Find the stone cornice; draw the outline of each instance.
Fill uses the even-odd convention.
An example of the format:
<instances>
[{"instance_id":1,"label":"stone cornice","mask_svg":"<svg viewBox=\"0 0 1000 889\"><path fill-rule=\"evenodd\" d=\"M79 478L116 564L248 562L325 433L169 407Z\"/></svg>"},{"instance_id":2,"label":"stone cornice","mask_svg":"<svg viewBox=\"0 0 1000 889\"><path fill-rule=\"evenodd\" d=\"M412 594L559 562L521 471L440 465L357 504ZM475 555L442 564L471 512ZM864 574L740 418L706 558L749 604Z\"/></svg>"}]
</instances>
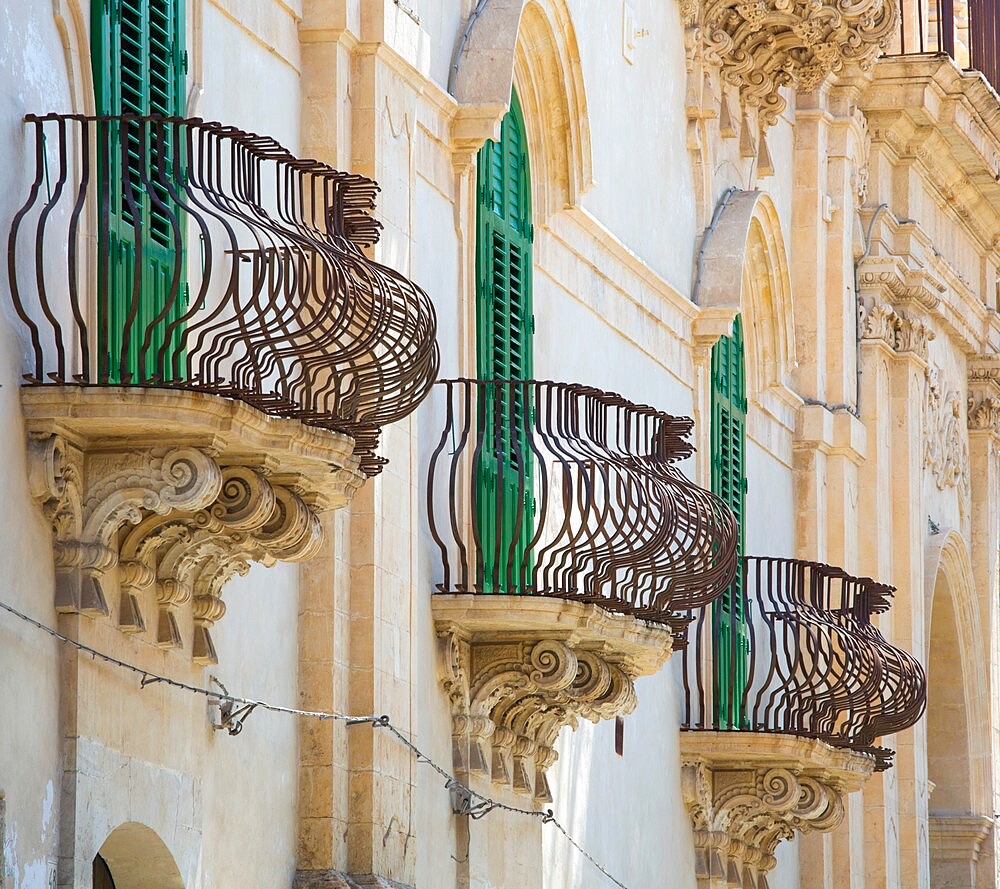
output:
<instances>
[{"instance_id":1,"label":"stone cornice","mask_svg":"<svg viewBox=\"0 0 1000 889\"><path fill-rule=\"evenodd\" d=\"M773 124L786 105L779 89L790 85L807 92L817 87L829 73L839 71L848 63L869 69L893 33L897 18L895 5L887 0L867 0L852 6L800 0L682 0L682 18L688 30L688 53L712 65L720 65L727 81L739 88L743 107L759 113L763 127Z\"/></svg>"},{"instance_id":2,"label":"stone cornice","mask_svg":"<svg viewBox=\"0 0 1000 889\"><path fill-rule=\"evenodd\" d=\"M784 735L743 732L712 732L690 731L681 733L682 793L693 823L696 852L696 872L700 889L756 889L766 885L766 875L774 866L777 844L799 832L834 830L843 820L845 794L859 789L874 770L873 758L815 740Z\"/></svg>"},{"instance_id":3,"label":"stone cornice","mask_svg":"<svg viewBox=\"0 0 1000 889\"><path fill-rule=\"evenodd\" d=\"M863 97L860 106L870 121L873 141L878 151L886 153L891 161L912 160L919 165L922 176L934 185L942 199L942 208L961 220L968 233L988 251L995 249L992 242L1000 230L997 209L1000 199L1000 102L979 73L960 71L949 57L931 54L883 57L876 64L872 84Z\"/></svg>"},{"instance_id":4,"label":"stone cornice","mask_svg":"<svg viewBox=\"0 0 1000 889\"><path fill-rule=\"evenodd\" d=\"M162 390L67 387L23 388L21 392L29 439L29 486L52 529L56 572L55 606L59 611L113 616L122 632L141 634L147 629L146 612L155 609L154 642L164 648L183 648L184 636L177 616L191 613L191 655L197 663L215 663L216 654L208 629L223 616L222 587L236 574L246 574L252 561L268 565L311 557L323 540L317 513L347 504L362 480L349 437L270 417L240 403L201 393Z\"/></svg>"},{"instance_id":5,"label":"stone cornice","mask_svg":"<svg viewBox=\"0 0 1000 889\"><path fill-rule=\"evenodd\" d=\"M672 652L672 631L625 616L610 614L597 607L543 596L433 595L432 606L440 646L442 684L450 702L453 724L453 758L457 775L466 782L479 776L540 802L552 800L545 772L557 758L553 746L561 728L584 718L595 722L633 711L636 704L634 679L657 671Z\"/></svg>"},{"instance_id":6,"label":"stone cornice","mask_svg":"<svg viewBox=\"0 0 1000 889\"><path fill-rule=\"evenodd\" d=\"M931 852L936 860L948 861L977 862L982 844L993 828L994 819L987 816L963 815L930 815L928 821Z\"/></svg>"}]
</instances>

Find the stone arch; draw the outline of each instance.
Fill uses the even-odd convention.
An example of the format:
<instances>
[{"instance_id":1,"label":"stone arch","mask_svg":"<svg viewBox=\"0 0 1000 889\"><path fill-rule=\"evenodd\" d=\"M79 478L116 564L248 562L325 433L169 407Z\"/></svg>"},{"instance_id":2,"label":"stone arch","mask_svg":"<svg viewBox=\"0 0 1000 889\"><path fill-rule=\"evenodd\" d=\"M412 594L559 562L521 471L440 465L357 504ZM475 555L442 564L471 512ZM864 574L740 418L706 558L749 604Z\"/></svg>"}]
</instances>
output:
<instances>
[{"instance_id":1,"label":"stone arch","mask_svg":"<svg viewBox=\"0 0 1000 889\"><path fill-rule=\"evenodd\" d=\"M532 166L533 200L536 218L544 219L561 208L575 205L580 194L592 184L591 142L586 98L576 36L565 0L492 0L468 26L459 43L450 81L451 91L461 105L487 109L482 115L497 124L509 105L512 86L517 88L526 122Z\"/></svg>"},{"instance_id":2,"label":"stone arch","mask_svg":"<svg viewBox=\"0 0 1000 889\"><path fill-rule=\"evenodd\" d=\"M992 797L988 780L990 748L988 704L981 676L983 665L988 663L970 558L964 541L957 531L951 530L934 540L928 551L925 587L930 593L926 616L928 683L928 758L929 778L938 784L931 799L930 809L951 814L992 814ZM957 732L960 736L949 741L948 736ZM937 778L932 772L936 765L939 770ZM935 729L944 730L935 738Z\"/></svg>"},{"instance_id":3,"label":"stone arch","mask_svg":"<svg viewBox=\"0 0 1000 889\"><path fill-rule=\"evenodd\" d=\"M794 324L788 261L777 210L770 196L762 192L734 190L721 200L713 228L707 232L699 253L694 298L706 318L714 316L728 324L738 314L743 315L746 344L748 396L757 395L771 387L784 385L794 361Z\"/></svg>"},{"instance_id":4,"label":"stone arch","mask_svg":"<svg viewBox=\"0 0 1000 889\"><path fill-rule=\"evenodd\" d=\"M167 846L154 830L140 822L126 822L114 829L101 846L97 853L106 863L114 881L115 889L184 889L184 883L174 858Z\"/></svg>"},{"instance_id":5,"label":"stone arch","mask_svg":"<svg viewBox=\"0 0 1000 889\"><path fill-rule=\"evenodd\" d=\"M82 4L80 0L53 0L53 18L61 42L72 111L79 114L95 114L95 105L89 36L89 3Z\"/></svg>"},{"instance_id":6,"label":"stone arch","mask_svg":"<svg viewBox=\"0 0 1000 889\"><path fill-rule=\"evenodd\" d=\"M979 856L993 823L990 766L991 743L986 683L982 681L982 666L988 662L971 564L963 538L953 529L939 537L935 534L927 555L925 586L930 598L926 613L928 691L927 724L927 776L935 785L928 802L932 884L976 887L979 876L992 886L992 855Z\"/></svg>"}]
</instances>

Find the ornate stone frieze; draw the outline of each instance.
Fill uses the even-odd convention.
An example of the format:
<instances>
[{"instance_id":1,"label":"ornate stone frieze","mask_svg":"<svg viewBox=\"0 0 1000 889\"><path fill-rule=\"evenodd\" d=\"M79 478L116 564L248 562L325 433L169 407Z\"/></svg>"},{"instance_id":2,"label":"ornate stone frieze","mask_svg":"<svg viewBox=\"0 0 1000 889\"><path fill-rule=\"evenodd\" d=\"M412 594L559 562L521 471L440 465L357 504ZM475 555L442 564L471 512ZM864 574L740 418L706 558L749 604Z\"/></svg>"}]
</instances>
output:
<instances>
[{"instance_id":1,"label":"ornate stone frieze","mask_svg":"<svg viewBox=\"0 0 1000 889\"><path fill-rule=\"evenodd\" d=\"M925 394L925 413L924 466L930 470L939 489L950 487L955 488L966 499L970 493L969 448L963 416L963 396L956 390L945 390L940 381L940 371L935 368L929 368L926 375Z\"/></svg>"},{"instance_id":2,"label":"ornate stone frieze","mask_svg":"<svg viewBox=\"0 0 1000 889\"><path fill-rule=\"evenodd\" d=\"M775 865L775 851L780 841L792 838L795 832L832 831L843 821L845 794L858 789L872 772L874 762L870 757L813 740L786 735L692 731L681 733L682 793L693 823L696 854L696 873L700 889L767 889L767 874Z\"/></svg>"},{"instance_id":3,"label":"ornate stone frieze","mask_svg":"<svg viewBox=\"0 0 1000 889\"><path fill-rule=\"evenodd\" d=\"M121 631L138 634L147 630L146 613L155 614L154 641L163 648L179 648L190 634L193 659L214 664L217 656L208 629L223 616L222 587L236 574L246 574L252 561L266 565L309 558L323 541L317 512L346 503L361 481L349 439L338 434L309 430L292 421L270 418L241 404L195 393L72 389L61 400L48 389L25 389L23 396L29 431L29 483L53 531L57 610L114 616ZM181 614L193 627L189 635L180 629ZM118 413L131 396L127 420Z\"/></svg>"},{"instance_id":4,"label":"ornate stone frieze","mask_svg":"<svg viewBox=\"0 0 1000 889\"><path fill-rule=\"evenodd\" d=\"M762 126L773 125L786 104L779 91L789 85L805 90L816 88L829 73L838 71L849 61L868 71L895 30L897 18L896 6L888 0L863 0L854 4L833 3L822 0L682 0L682 17L688 29L688 53L710 64L721 65L725 80L738 87L744 107L759 110Z\"/></svg>"},{"instance_id":5,"label":"ornate stone frieze","mask_svg":"<svg viewBox=\"0 0 1000 889\"><path fill-rule=\"evenodd\" d=\"M671 653L671 630L648 625L629 617L608 614L595 606L541 597L516 596L436 595L432 599L441 652L442 682L452 711L454 767L461 780L485 779L542 802L551 800L546 772L556 759L554 743L563 726L576 726L581 717L595 722L631 712L636 705L634 679L656 671Z\"/></svg>"}]
</instances>

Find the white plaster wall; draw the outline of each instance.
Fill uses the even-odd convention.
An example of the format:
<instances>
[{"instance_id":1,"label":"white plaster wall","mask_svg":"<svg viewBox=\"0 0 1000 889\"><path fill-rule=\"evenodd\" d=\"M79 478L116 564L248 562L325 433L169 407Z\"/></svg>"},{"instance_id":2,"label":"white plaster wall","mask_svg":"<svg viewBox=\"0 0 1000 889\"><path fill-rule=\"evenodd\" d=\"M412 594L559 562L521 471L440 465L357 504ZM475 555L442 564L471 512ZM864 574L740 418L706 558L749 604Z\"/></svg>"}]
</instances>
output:
<instances>
[{"instance_id":1,"label":"white plaster wall","mask_svg":"<svg viewBox=\"0 0 1000 889\"><path fill-rule=\"evenodd\" d=\"M794 557L795 514L789 507L793 500L793 479L791 469L765 450L755 441L748 438L746 448L746 472L747 484L745 546L745 554L750 555L781 557Z\"/></svg>"},{"instance_id":2,"label":"white plaster wall","mask_svg":"<svg viewBox=\"0 0 1000 889\"><path fill-rule=\"evenodd\" d=\"M572 0L568 3L578 42L591 130L594 186L583 198L582 205L659 274L684 293L689 289L696 234L690 160L686 147L685 86L685 57L679 5L655 0L629 0L636 28L648 30L650 35L637 39L632 65L622 55L622 0Z\"/></svg>"},{"instance_id":3,"label":"white plaster wall","mask_svg":"<svg viewBox=\"0 0 1000 889\"><path fill-rule=\"evenodd\" d=\"M4 722L0 737L0 792L4 797L6 829L0 840L0 885L14 889L48 886L55 872L60 793L58 723L58 642L5 612L0 612L0 710ZM26 345L16 332L6 272L0 278L0 456L0 498L6 518L0 550L0 599L50 626L56 621L52 606L53 570L49 531L28 493L23 429L19 401L19 385ZM0 6L0 149L5 160L4 186L0 189L0 223L6 245L7 224L23 200L34 173L25 161L30 149L22 119L24 113L69 109L69 95L62 53L50 4L19 3Z\"/></svg>"},{"instance_id":4,"label":"white plaster wall","mask_svg":"<svg viewBox=\"0 0 1000 889\"><path fill-rule=\"evenodd\" d=\"M80 663L76 886L89 886L89 862L108 834L123 821L140 820L154 828L172 851L188 887L289 885L294 868L298 729L291 718L258 711L238 738L211 731L206 700L162 686L139 687L133 676L89 659ZM5 809L5 834L0 840L0 885L14 889L39 889L54 880L60 807L59 645L40 632L0 611L0 712L6 714L0 749L0 791ZM189 51L205 91L196 113L273 135L294 150L298 137L298 89L294 53L279 54L289 27L289 7L269 3L239 7L193 0L189 5ZM183 654L158 652L147 639L125 638L111 626L83 620L79 627L97 631L98 647L114 655L201 685L216 673L233 692L294 705L296 698L297 634L297 566L280 565L270 570L258 566L226 587L227 616L212 632L222 664L207 670L192 667ZM18 394L26 347L12 310L6 274L0 280L0 486L0 503L18 520L7 523L0 552L0 599L54 626L52 544L43 518L29 496ZM5 186L0 192L0 222L4 233L32 178L22 117L27 112L84 110L73 104L52 4L20 3L0 7L0 141L6 161ZM54 8L66 13L74 4L58 2ZM246 27L232 20L242 10ZM85 44L82 65L90 66Z\"/></svg>"},{"instance_id":5,"label":"white plaster wall","mask_svg":"<svg viewBox=\"0 0 1000 889\"><path fill-rule=\"evenodd\" d=\"M669 669L636 682L638 705L634 713L625 718L623 756L615 755L615 722L582 723L576 731L564 729L557 744L559 759L550 771L555 813L572 836L619 881L629 886L670 885L671 889L695 889L692 827L681 796L678 741L679 707L677 692ZM609 881L553 828L547 828L543 834L545 887L571 887L603 889Z\"/></svg>"}]
</instances>

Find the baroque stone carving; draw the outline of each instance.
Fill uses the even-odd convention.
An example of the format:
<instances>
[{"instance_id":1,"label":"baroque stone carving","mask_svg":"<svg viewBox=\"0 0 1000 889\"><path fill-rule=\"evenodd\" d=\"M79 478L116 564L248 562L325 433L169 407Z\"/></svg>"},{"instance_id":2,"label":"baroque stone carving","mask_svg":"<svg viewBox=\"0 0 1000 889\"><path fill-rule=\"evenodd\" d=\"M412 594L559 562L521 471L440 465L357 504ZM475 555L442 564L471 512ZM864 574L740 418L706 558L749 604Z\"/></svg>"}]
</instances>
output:
<instances>
[{"instance_id":1,"label":"baroque stone carving","mask_svg":"<svg viewBox=\"0 0 1000 889\"><path fill-rule=\"evenodd\" d=\"M962 397L957 390L944 391L940 382L940 372L935 368L929 368L926 375L925 396L925 417L924 466L930 469L938 488L953 487L966 499L970 496L969 448L962 413Z\"/></svg>"},{"instance_id":2,"label":"baroque stone carving","mask_svg":"<svg viewBox=\"0 0 1000 889\"><path fill-rule=\"evenodd\" d=\"M767 889L767 874L775 865L775 851L780 841L792 838L795 832L832 831L844 820L844 795L859 788L871 773L873 762L862 754L833 748L816 740L780 735L714 732L684 732L681 740L683 797L693 823L696 854L696 874L700 889Z\"/></svg>"},{"instance_id":3,"label":"baroque stone carving","mask_svg":"<svg viewBox=\"0 0 1000 889\"><path fill-rule=\"evenodd\" d=\"M145 589L154 588L158 610L156 642L169 649L182 645L174 611L191 601L194 621L193 657L198 662L213 663L217 661L208 630L226 611L220 597L223 585L236 574L246 574L252 561L272 565L279 560L298 561L315 553L322 538L318 517L293 490L270 479L257 468L240 465L220 466L210 453L194 448L155 448L103 453L86 457L57 434L31 441L32 487L52 525L57 575L56 602L57 610L109 615L104 578L116 566L120 593L119 626L124 632L139 633L146 628L139 599Z\"/></svg>"},{"instance_id":4,"label":"baroque stone carving","mask_svg":"<svg viewBox=\"0 0 1000 889\"><path fill-rule=\"evenodd\" d=\"M155 609L154 641L163 648L182 648L184 636L177 620L181 609L192 622L191 653L197 663L216 663L217 657L209 630L226 612L221 597L223 587L235 574L245 574L253 561L267 565L310 558L323 542L318 512L346 503L362 481L349 437L266 416L246 406L198 393L153 392L109 393L76 388L64 398L41 389L22 393L29 429L29 485L53 532L56 573L56 610L117 617L118 629L135 635L147 631L143 602ZM170 434L156 434L157 423L168 425ZM117 609L108 599L117 592Z\"/></svg>"},{"instance_id":5,"label":"baroque stone carving","mask_svg":"<svg viewBox=\"0 0 1000 889\"><path fill-rule=\"evenodd\" d=\"M832 3L821 0L682 0L682 17L689 30L689 52L711 64L720 65L727 81L738 87L745 107L759 110L763 127L773 124L786 105L778 90L790 84L806 91L815 88L831 72L839 71L848 62L858 63L863 70L869 70L896 28L896 6L888 0L862 0L856 4Z\"/></svg>"},{"instance_id":6,"label":"baroque stone carving","mask_svg":"<svg viewBox=\"0 0 1000 889\"><path fill-rule=\"evenodd\" d=\"M519 597L516 604L498 604L498 596L435 596L433 600L442 662L442 685L449 699L453 725L453 756L456 773L464 782L480 777L542 802L552 800L546 773L557 757L553 746L563 726L576 726L581 718L595 722L632 712L636 704L634 680L657 669L671 652L671 630L646 625L632 618L603 612L596 606L539 597Z\"/></svg>"}]
</instances>

